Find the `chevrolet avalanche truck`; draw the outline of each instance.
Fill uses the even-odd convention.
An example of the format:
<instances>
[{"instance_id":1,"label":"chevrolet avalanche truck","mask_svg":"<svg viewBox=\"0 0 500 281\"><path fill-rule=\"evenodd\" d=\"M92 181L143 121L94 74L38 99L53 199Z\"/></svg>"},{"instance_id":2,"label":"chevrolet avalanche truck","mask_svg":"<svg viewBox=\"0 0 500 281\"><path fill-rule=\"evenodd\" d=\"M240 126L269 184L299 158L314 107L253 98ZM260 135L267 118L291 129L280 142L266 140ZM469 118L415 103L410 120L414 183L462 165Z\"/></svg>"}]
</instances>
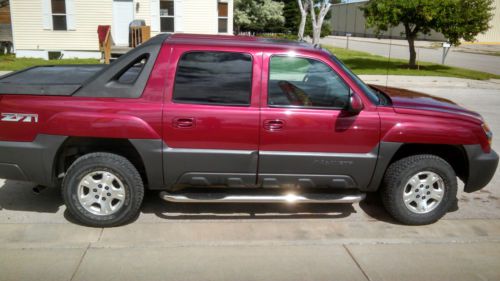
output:
<instances>
[{"instance_id":1,"label":"chevrolet avalanche truck","mask_svg":"<svg viewBox=\"0 0 500 281\"><path fill-rule=\"evenodd\" d=\"M169 202L252 203L282 202L297 203L351 203L361 201L366 193L379 191L385 208L399 222L412 225L429 224L441 218L456 200L457 177L463 181L465 192L474 192L486 186L496 171L499 156L491 149L492 133L481 116L444 99L400 89L366 85L337 58L326 50L303 43L274 41L262 38L178 34L157 36L108 65L48 66L29 68L0 78L0 178L33 182L41 186L61 188L64 201L71 215L85 225L104 227L122 225L138 216L146 189L159 191L162 198Z\"/></svg>"}]
</instances>

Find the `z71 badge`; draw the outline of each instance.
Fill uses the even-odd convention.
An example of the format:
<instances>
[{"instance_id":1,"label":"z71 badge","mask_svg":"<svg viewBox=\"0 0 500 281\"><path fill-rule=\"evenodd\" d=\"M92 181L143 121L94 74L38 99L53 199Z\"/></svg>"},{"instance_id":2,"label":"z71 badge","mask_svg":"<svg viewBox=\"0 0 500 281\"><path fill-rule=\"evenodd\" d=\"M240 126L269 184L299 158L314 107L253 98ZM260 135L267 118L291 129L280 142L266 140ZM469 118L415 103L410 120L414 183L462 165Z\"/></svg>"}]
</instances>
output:
<instances>
[{"instance_id":1,"label":"z71 badge","mask_svg":"<svg viewBox=\"0 0 500 281\"><path fill-rule=\"evenodd\" d=\"M35 122L33 123L38 123L38 114L32 114L12 113L3 113L2 112L0 121L11 122L25 122L30 123Z\"/></svg>"}]
</instances>

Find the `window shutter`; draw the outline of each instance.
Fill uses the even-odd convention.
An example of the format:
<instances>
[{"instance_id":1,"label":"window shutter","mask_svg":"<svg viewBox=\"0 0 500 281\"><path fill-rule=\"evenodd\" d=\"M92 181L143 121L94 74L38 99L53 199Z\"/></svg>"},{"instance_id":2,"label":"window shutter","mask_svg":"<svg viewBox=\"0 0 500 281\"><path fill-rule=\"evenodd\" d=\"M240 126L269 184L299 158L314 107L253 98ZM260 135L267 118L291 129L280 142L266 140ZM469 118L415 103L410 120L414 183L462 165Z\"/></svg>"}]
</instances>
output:
<instances>
[{"instance_id":1,"label":"window shutter","mask_svg":"<svg viewBox=\"0 0 500 281\"><path fill-rule=\"evenodd\" d=\"M46 30L52 30L53 28L52 17L52 13L51 0L42 0L43 25L43 29Z\"/></svg>"},{"instance_id":2,"label":"window shutter","mask_svg":"<svg viewBox=\"0 0 500 281\"><path fill-rule=\"evenodd\" d=\"M182 0L174 0L174 10L175 14L174 23L174 28L175 32L183 32L183 4Z\"/></svg>"},{"instance_id":3,"label":"window shutter","mask_svg":"<svg viewBox=\"0 0 500 281\"><path fill-rule=\"evenodd\" d=\"M159 16L160 5L159 0L151 0L151 7L150 5L151 13L151 31L156 32L160 32L160 14Z\"/></svg>"},{"instance_id":4,"label":"window shutter","mask_svg":"<svg viewBox=\"0 0 500 281\"><path fill-rule=\"evenodd\" d=\"M65 0L66 10L67 28L69 30L76 30L75 16L74 1L75 0Z\"/></svg>"}]
</instances>

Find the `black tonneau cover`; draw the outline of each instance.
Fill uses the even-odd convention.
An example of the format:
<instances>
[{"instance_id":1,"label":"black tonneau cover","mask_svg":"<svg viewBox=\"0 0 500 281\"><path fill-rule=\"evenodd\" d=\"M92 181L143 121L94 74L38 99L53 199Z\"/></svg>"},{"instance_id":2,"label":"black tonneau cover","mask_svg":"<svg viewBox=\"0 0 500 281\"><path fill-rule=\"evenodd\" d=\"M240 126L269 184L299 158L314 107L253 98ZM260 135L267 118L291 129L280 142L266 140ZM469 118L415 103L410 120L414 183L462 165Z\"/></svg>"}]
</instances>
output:
<instances>
[{"instance_id":1,"label":"black tonneau cover","mask_svg":"<svg viewBox=\"0 0 500 281\"><path fill-rule=\"evenodd\" d=\"M49 95L71 95L76 91L90 78L105 67L107 65L56 65L54 66L38 66L29 68L0 77L0 94Z\"/></svg>"},{"instance_id":2,"label":"black tonneau cover","mask_svg":"<svg viewBox=\"0 0 500 281\"><path fill-rule=\"evenodd\" d=\"M84 97L125 98L138 98L141 96L159 53L163 42L169 38L170 34L159 34L138 47L130 51L109 65L76 65L42 66L34 67L16 72L0 77L0 95L10 94L21 95L77 96ZM146 63L136 75L136 80L123 83L118 80L125 71L142 59L146 59Z\"/></svg>"}]
</instances>

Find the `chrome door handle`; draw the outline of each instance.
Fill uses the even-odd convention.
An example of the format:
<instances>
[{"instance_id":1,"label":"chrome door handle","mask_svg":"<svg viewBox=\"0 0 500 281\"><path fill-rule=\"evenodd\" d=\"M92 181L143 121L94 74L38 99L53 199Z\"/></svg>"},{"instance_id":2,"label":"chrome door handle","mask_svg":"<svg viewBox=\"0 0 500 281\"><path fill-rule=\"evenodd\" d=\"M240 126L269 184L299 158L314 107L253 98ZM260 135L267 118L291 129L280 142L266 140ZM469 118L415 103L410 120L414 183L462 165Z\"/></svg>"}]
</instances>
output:
<instances>
[{"instance_id":1,"label":"chrome door handle","mask_svg":"<svg viewBox=\"0 0 500 281\"><path fill-rule=\"evenodd\" d=\"M173 127L178 128L191 128L195 127L195 119L190 117L182 117L180 118L174 118L173 123Z\"/></svg>"},{"instance_id":2,"label":"chrome door handle","mask_svg":"<svg viewBox=\"0 0 500 281\"><path fill-rule=\"evenodd\" d=\"M285 123L283 120L277 119L273 119L271 120L265 120L264 123L264 129L268 130L269 131L275 131L283 129Z\"/></svg>"}]
</instances>

